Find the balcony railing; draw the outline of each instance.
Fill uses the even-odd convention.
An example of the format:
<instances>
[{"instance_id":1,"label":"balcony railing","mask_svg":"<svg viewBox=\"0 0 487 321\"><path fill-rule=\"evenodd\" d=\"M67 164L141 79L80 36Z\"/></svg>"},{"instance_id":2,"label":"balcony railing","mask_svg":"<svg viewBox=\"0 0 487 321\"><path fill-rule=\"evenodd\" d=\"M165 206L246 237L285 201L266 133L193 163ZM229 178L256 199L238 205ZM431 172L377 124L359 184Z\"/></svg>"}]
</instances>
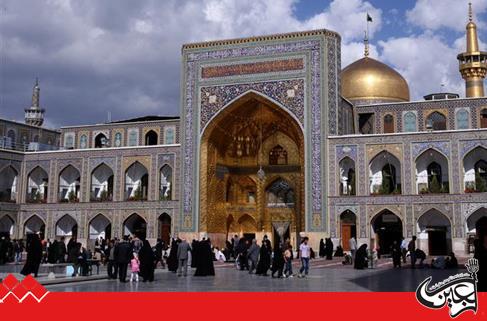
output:
<instances>
[{"instance_id":1,"label":"balcony railing","mask_svg":"<svg viewBox=\"0 0 487 321\"><path fill-rule=\"evenodd\" d=\"M171 194L170 192L168 193L165 191L160 190L159 196L159 200L164 201L168 201L172 200ZM169 195L166 195L167 194Z\"/></svg>"},{"instance_id":2,"label":"balcony railing","mask_svg":"<svg viewBox=\"0 0 487 321\"><path fill-rule=\"evenodd\" d=\"M147 199L147 194L145 193L134 193L133 196L131 191L126 191L125 194L125 198L123 198L127 201L146 201Z\"/></svg>"},{"instance_id":3,"label":"balcony railing","mask_svg":"<svg viewBox=\"0 0 487 321\"><path fill-rule=\"evenodd\" d=\"M449 182L444 182L435 186L437 185L428 186L428 184L419 184L418 187L419 194L438 194L449 193Z\"/></svg>"},{"instance_id":4,"label":"balcony railing","mask_svg":"<svg viewBox=\"0 0 487 321\"><path fill-rule=\"evenodd\" d=\"M71 192L67 194L63 191L62 191L58 193L58 199L59 203L75 203L79 202L78 193L76 192Z\"/></svg>"},{"instance_id":5,"label":"balcony railing","mask_svg":"<svg viewBox=\"0 0 487 321\"><path fill-rule=\"evenodd\" d=\"M25 151L23 152L30 151L28 152L37 151L59 150L58 146L51 145L35 142L23 143L19 143L15 142L9 137L4 136L0 136L0 149L4 149L20 151Z\"/></svg>"},{"instance_id":6,"label":"balcony railing","mask_svg":"<svg viewBox=\"0 0 487 321\"><path fill-rule=\"evenodd\" d=\"M26 194L26 202L29 203L47 203L47 189L44 189L44 193L41 193L39 190L32 188L31 192Z\"/></svg>"},{"instance_id":7,"label":"balcony railing","mask_svg":"<svg viewBox=\"0 0 487 321\"><path fill-rule=\"evenodd\" d=\"M90 195L90 201L93 202L110 202L113 200L113 196L112 193L109 193L105 191L100 192L102 193L92 191Z\"/></svg>"}]
</instances>

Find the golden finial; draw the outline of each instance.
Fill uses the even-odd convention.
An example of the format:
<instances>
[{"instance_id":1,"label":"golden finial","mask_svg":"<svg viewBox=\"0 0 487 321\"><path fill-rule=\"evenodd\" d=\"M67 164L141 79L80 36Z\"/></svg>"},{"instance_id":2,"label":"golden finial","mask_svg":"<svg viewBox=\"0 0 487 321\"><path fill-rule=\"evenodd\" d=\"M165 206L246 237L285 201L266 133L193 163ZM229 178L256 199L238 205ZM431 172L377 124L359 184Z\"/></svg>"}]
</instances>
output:
<instances>
[{"instance_id":1,"label":"golden finial","mask_svg":"<svg viewBox=\"0 0 487 321\"><path fill-rule=\"evenodd\" d=\"M473 15L472 4L473 3L469 2L469 13L468 11L469 15L469 21L472 22L473 20Z\"/></svg>"},{"instance_id":2,"label":"golden finial","mask_svg":"<svg viewBox=\"0 0 487 321\"><path fill-rule=\"evenodd\" d=\"M364 56L367 57L369 56L369 45L367 31L365 31L364 42Z\"/></svg>"}]
</instances>

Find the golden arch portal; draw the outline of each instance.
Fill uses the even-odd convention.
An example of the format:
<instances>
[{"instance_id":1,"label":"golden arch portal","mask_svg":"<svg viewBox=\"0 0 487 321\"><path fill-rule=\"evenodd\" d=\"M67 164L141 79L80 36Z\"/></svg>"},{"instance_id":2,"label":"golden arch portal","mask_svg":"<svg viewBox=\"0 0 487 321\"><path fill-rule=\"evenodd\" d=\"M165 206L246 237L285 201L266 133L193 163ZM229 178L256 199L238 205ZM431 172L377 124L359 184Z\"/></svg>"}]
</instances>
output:
<instances>
[{"instance_id":1,"label":"golden arch portal","mask_svg":"<svg viewBox=\"0 0 487 321\"><path fill-rule=\"evenodd\" d=\"M238 228L246 234L266 233L270 235L278 233L273 227L280 223L289 223L289 232L292 238L305 227L304 208L304 139L303 132L297 121L284 109L260 95L249 93L225 108L210 122L204 131L201 139L199 181L200 196L199 211L199 230L206 232L220 244L229 232L229 216L238 222L238 218L245 217L256 224L245 224L245 228ZM257 174L261 168L266 175Z\"/></svg>"}]
</instances>

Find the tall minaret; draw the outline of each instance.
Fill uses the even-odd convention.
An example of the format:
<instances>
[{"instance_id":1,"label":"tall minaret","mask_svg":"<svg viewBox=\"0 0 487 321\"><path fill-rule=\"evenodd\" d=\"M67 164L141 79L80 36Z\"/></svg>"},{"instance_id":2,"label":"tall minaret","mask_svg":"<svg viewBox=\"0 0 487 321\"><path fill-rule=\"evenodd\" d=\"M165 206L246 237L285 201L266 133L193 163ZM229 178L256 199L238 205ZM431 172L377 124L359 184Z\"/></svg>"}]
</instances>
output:
<instances>
[{"instance_id":1,"label":"tall minaret","mask_svg":"<svg viewBox=\"0 0 487 321\"><path fill-rule=\"evenodd\" d=\"M459 69L463 79L465 79L466 85L466 97L484 97L484 78L486 77L487 69L487 52L479 51L477 31L476 25L473 21L472 5L469 2L469 21L466 27L466 37L467 41L466 52L458 54L457 58L459 61Z\"/></svg>"},{"instance_id":2,"label":"tall minaret","mask_svg":"<svg viewBox=\"0 0 487 321\"><path fill-rule=\"evenodd\" d=\"M25 123L29 125L38 126L42 126L44 119L44 109L41 109L39 104L40 98L40 89L37 77L36 82L33 89L32 100L32 104L30 108L25 108Z\"/></svg>"}]
</instances>

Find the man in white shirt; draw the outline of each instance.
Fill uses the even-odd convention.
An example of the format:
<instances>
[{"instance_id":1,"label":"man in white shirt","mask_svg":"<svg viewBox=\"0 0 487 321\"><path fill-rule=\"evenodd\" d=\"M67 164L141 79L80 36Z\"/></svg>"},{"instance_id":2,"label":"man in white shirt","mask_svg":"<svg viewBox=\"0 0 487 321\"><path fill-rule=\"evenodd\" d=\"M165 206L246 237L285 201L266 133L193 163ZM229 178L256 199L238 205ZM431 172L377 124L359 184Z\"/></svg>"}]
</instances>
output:
<instances>
[{"instance_id":1,"label":"man in white shirt","mask_svg":"<svg viewBox=\"0 0 487 321\"><path fill-rule=\"evenodd\" d=\"M351 253L352 258L352 262L356 261L355 260L355 254L357 250L357 243L355 237L351 237L349 241L349 245Z\"/></svg>"},{"instance_id":2,"label":"man in white shirt","mask_svg":"<svg viewBox=\"0 0 487 321\"><path fill-rule=\"evenodd\" d=\"M298 277L302 278L306 275L308 275L309 269L310 251L310 247L308 244L308 237L304 237L302 242L299 248L299 256L301 260L302 265L300 269L300 273L299 273Z\"/></svg>"},{"instance_id":3,"label":"man in white shirt","mask_svg":"<svg viewBox=\"0 0 487 321\"><path fill-rule=\"evenodd\" d=\"M401 246L401 252L402 258L404 265L406 262L406 260L408 248L408 243L407 241L403 236L402 241L400 248Z\"/></svg>"}]
</instances>

